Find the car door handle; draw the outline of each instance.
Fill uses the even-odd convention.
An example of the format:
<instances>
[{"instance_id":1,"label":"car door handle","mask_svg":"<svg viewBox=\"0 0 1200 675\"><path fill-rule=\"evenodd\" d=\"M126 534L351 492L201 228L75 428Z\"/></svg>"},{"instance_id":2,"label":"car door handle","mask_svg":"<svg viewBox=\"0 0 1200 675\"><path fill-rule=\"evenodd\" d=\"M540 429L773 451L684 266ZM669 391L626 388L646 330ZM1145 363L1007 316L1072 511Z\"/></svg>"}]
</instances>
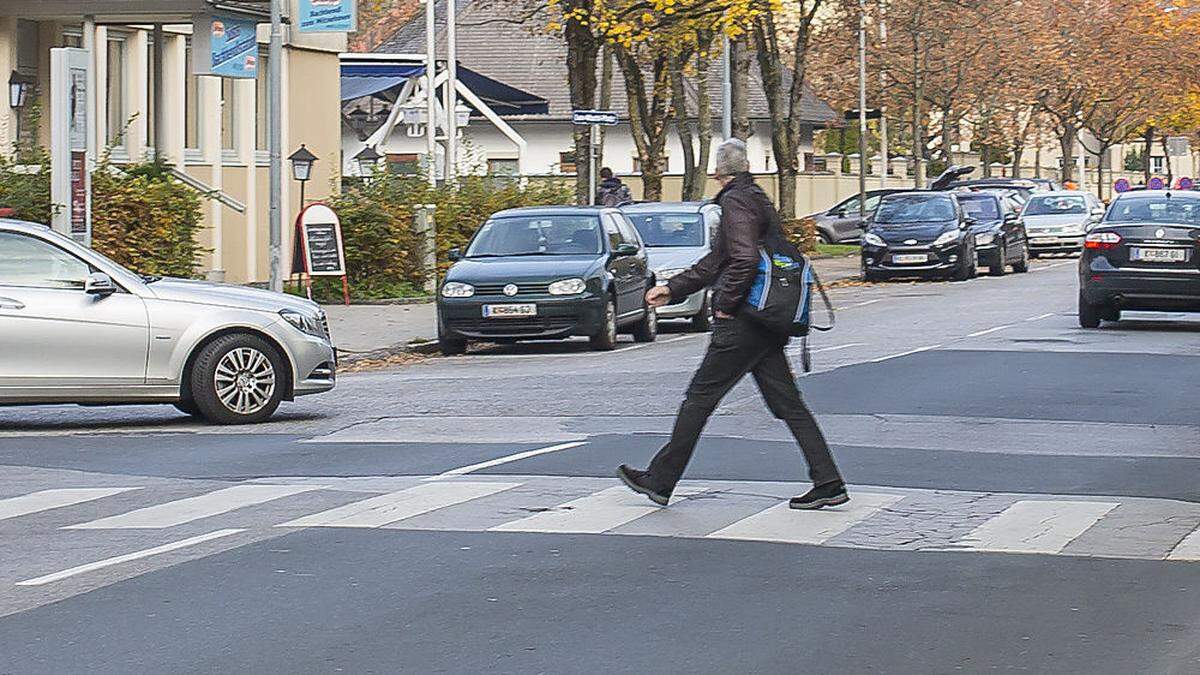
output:
<instances>
[{"instance_id":1,"label":"car door handle","mask_svg":"<svg viewBox=\"0 0 1200 675\"><path fill-rule=\"evenodd\" d=\"M25 307L24 303L10 298L0 297L0 309L12 309L17 310L24 309Z\"/></svg>"}]
</instances>

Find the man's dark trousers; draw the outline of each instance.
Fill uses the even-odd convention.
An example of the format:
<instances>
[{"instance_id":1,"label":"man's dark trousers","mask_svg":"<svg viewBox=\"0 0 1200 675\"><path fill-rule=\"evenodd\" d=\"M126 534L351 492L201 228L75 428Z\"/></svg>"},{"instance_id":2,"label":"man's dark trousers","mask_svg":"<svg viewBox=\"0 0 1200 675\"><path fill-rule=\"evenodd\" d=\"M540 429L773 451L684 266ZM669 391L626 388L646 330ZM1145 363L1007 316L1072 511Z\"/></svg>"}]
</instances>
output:
<instances>
[{"instance_id":1,"label":"man's dark trousers","mask_svg":"<svg viewBox=\"0 0 1200 675\"><path fill-rule=\"evenodd\" d=\"M730 319L716 319L707 353L689 386L669 441L654 458L648 469L655 487L670 492L681 477L707 420L728 391L748 373L752 374L773 415L786 423L801 448L809 467L809 476L815 487L842 480L817 423L801 398L784 351L787 340L740 316Z\"/></svg>"}]
</instances>

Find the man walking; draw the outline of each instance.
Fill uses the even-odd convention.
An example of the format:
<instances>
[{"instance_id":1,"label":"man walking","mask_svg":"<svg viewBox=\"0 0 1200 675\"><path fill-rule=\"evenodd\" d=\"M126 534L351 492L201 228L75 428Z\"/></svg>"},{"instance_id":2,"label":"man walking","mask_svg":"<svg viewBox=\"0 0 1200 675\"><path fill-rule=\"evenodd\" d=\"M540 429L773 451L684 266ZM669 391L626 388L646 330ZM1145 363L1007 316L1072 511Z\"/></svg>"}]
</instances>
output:
<instances>
[{"instance_id":1,"label":"man walking","mask_svg":"<svg viewBox=\"0 0 1200 675\"><path fill-rule=\"evenodd\" d=\"M806 458L813 489L790 500L791 509L814 509L845 504L850 498L818 425L801 398L784 351L788 339L738 314L758 273L760 240L769 227L778 226L778 215L766 194L754 181L749 169L745 143L734 138L721 144L717 150L715 175L722 188L716 198L722 209L719 232L709 253L691 268L671 278L667 285L653 288L645 296L649 305L662 306L674 299L682 299L707 286L712 286L715 323L708 351L689 386L669 440L644 471L621 465L616 474L630 488L665 506L687 465L706 421L728 391L748 373L752 374L773 415L787 424Z\"/></svg>"},{"instance_id":2,"label":"man walking","mask_svg":"<svg viewBox=\"0 0 1200 675\"><path fill-rule=\"evenodd\" d=\"M599 173L601 179L597 192L597 206L607 206L614 207L633 202L632 194L629 189L620 179L615 176L610 168L602 167Z\"/></svg>"}]
</instances>

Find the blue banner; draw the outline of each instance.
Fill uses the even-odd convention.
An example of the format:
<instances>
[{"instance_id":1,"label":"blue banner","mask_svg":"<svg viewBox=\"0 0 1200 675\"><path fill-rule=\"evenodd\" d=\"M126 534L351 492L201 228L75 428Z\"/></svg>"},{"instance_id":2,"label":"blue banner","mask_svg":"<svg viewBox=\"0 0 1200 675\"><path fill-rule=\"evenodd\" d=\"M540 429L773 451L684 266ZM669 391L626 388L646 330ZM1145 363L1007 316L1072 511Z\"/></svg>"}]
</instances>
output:
<instances>
[{"instance_id":1,"label":"blue banner","mask_svg":"<svg viewBox=\"0 0 1200 675\"><path fill-rule=\"evenodd\" d=\"M299 29L301 33L314 32L351 32L356 30L356 0L298 0L299 12Z\"/></svg>"},{"instance_id":2,"label":"blue banner","mask_svg":"<svg viewBox=\"0 0 1200 675\"><path fill-rule=\"evenodd\" d=\"M194 73L233 78L252 79L256 77L258 56L257 25L256 20L221 14L198 16L193 25Z\"/></svg>"}]
</instances>

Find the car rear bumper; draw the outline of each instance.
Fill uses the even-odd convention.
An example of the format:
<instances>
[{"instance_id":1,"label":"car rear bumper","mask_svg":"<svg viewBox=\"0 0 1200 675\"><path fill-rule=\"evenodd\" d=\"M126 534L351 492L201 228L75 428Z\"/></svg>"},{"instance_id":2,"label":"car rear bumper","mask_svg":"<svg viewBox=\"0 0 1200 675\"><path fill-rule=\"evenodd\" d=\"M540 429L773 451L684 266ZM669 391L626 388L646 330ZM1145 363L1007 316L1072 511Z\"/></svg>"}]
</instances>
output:
<instances>
[{"instance_id":1,"label":"car rear bumper","mask_svg":"<svg viewBox=\"0 0 1200 675\"><path fill-rule=\"evenodd\" d=\"M1186 270L1131 270L1127 268L1116 269L1106 264L1094 262L1082 270L1081 288L1085 298L1092 304L1112 304L1122 308L1135 309L1200 311L1200 271Z\"/></svg>"},{"instance_id":2,"label":"car rear bumper","mask_svg":"<svg viewBox=\"0 0 1200 675\"><path fill-rule=\"evenodd\" d=\"M445 338L483 340L548 339L595 335L603 328L606 298L589 295L582 297L554 298L542 296L517 300L509 298L440 299L438 306L440 336ZM537 315L531 317L487 318L483 317L483 306L490 304L514 304L536 304Z\"/></svg>"}]
</instances>

